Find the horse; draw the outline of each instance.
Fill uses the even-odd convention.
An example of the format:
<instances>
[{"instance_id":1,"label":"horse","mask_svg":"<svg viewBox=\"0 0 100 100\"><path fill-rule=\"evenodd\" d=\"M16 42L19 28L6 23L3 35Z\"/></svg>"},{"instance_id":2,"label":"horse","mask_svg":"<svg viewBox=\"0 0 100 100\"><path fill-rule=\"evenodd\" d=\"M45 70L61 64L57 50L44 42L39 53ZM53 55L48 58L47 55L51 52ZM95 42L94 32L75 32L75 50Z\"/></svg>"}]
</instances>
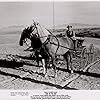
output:
<instances>
[{"instance_id":1,"label":"horse","mask_svg":"<svg viewBox=\"0 0 100 100\"><path fill-rule=\"evenodd\" d=\"M52 58L52 61L55 73L56 73L56 60L58 55L63 56L66 61L67 65L67 70L72 73L73 73L72 62L72 57L73 53L72 55L74 48L75 50L74 45L74 43L72 39L66 36L67 37L62 37L56 36L43 26L38 23L37 24L34 20L35 27L33 27L37 29L38 36L39 36L42 43L45 43L46 42L46 45L45 46L48 50L48 51ZM49 40L47 39L49 38ZM47 41L48 40L48 42L45 41Z\"/></svg>"},{"instance_id":2,"label":"horse","mask_svg":"<svg viewBox=\"0 0 100 100\"><path fill-rule=\"evenodd\" d=\"M38 34L32 34L32 32L35 28L33 30L33 26L31 24L31 26L24 29L21 35L19 43L20 46L23 46L23 43L26 43L27 39L31 40L31 46L26 49L25 51L33 51L35 56L36 56L35 59L36 57L36 61L39 67L39 61L41 61L43 66L43 74L46 75L47 63L48 65L49 59L49 54L47 52L45 47L43 46L41 41L37 35ZM29 49L32 48L31 50Z\"/></svg>"},{"instance_id":3,"label":"horse","mask_svg":"<svg viewBox=\"0 0 100 100\"><path fill-rule=\"evenodd\" d=\"M71 70L69 71L73 72L72 65L71 66L72 58L71 60L72 56L71 58L72 52L73 49L74 51L74 44L72 40L68 37L58 37L54 35L52 34L54 33L52 33L44 27L38 23L34 22L32 27L30 27L30 30L28 27L28 33L26 29L25 33L23 30L20 40L20 44L21 46L23 41L24 42L26 38L29 38L34 45L36 44L35 42L33 43L34 38L33 40L32 35L33 34L38 34L36 35L40 38L37 39L41 39L38 41L42 41L41 42L44 46L52 59L52 64L54 68L55 74L56 72L56 60L58 55L63 56L66 61L67 65L67 70ZM47 69L46 70L47 72Z\"/></svg>"}]
</instances>

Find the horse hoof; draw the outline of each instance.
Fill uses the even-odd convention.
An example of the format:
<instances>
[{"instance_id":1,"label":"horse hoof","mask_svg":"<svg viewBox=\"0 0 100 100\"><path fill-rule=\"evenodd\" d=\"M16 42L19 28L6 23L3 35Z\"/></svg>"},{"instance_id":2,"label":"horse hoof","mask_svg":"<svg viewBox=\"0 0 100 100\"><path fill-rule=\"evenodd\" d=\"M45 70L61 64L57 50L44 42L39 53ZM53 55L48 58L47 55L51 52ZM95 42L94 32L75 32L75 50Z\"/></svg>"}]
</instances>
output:
<instances>
[{"instance_id":1,"label":"horse hoof","mask_svg":"<svg viewBox=\"0 0 100 100\"><path fill-rule=\"evenodd\" d=\"M45 78L49 76L47 75L46 73L44 76Z\"/></svg>"},{"instance_id":2,"label":"horse hoof","mask_svg":"<svg viewBox=\"0 0 100 100\"><path fill-rule=\"evenodd\" d=\"M75 73L73 72L75 71L71 70L71 74Z\"/></svg>"},{"instance_id":3,"label":"horse hoof","mask_svg":"<svg viewBox=\"0 0 100 100\"><path fill-rule=\"evenodd\" d=\"M42 66L39 70L41 70L39 71L43 70Z\"/></svg>"}]
</instances>

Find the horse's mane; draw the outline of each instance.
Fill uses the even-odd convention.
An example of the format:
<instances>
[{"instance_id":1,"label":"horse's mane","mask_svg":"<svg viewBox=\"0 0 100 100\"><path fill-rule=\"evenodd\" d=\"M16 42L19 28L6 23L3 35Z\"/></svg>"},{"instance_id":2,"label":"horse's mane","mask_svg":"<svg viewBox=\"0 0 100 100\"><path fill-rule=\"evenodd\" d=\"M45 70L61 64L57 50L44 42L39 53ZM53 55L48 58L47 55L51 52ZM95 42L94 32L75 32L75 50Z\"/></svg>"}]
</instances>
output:
<instances>
[{"instance_id":1,"label":"horse's mane","mask_svg":"<svg viewBox=\"0 0 100 100\"><path fill-rule=\"evenodd\" d=\"M29 26L22 31L28 33L26 32L31 33L33 32L33 26L31 26L33 25Z\"/></svg>"}]
</instances>

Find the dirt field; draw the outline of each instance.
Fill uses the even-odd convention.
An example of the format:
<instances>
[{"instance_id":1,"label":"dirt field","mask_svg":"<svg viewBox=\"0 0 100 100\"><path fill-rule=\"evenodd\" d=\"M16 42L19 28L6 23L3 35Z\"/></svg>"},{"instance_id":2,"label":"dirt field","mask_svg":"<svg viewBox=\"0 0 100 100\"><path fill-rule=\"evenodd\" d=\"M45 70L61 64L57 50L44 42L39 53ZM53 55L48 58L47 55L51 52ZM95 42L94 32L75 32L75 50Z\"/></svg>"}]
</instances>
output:
<instances>
[{"instance_id":1,"label":"dirt field","mask_svg":"<svg viewBox=\"0 0 100 100\"><path fill-rule=\"evenodd\" d=\"M0 70L0 89L35 89L43 89L41 90L48 89L100 89L100 79L99 75L100 69L99 71L100 62L99 62L90 68L88 73L84 73L78 72L80 73L75 73L72 75L69 73L65 71L61 70L61 69L65 68L66 70L66 66L65 65L58 67L61 68L57 73L57 77L55 78L51 75L54 75L54 72L52 68L48 69L48 74L49 76L45 78L38 72L39 68L40 67L36 67L34 61L27 60L33 65L26 65L18 66L18 69L14 68L16 67L16 65L10 66L12 65L6 66L4 66L3 67L1 63ZM18 34L7 34L5 35L0 35L0 58L2 59L6 57L5 55L9 54L16 55L16 54L22 56L28 56L31 54L28 52L23 51L25 47L20 47L18 43L19 43L20 35ZM85 38L84 45L89 46L89 44L93 43L96 48L100 48L100 45L99 47L100 40L98 39L89 38ZM76 75L76 74L80 74L80 77L71 82L68 86L62 87L61 84L67 80L68 80ZM42 70L41 71L42 73Z\"/></svg>"}]
</instances>

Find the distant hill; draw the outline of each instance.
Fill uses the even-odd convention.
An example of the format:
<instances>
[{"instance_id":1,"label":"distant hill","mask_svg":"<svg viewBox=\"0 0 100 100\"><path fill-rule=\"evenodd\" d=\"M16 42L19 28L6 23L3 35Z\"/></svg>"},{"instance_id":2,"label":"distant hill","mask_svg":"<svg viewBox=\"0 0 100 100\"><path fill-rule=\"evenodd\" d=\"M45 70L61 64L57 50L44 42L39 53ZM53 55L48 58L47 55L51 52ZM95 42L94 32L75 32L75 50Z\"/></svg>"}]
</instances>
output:
<instances>
[{"instance_id":1,"label":"distant hill","mask_svg":"<svg viewBox=\"0 0 100 100\"><path fill-rule=\"evenodd\" d=\"M59 25L55 26L55 29L67 29L65 28L69 25L73 26L74 29L87 28L91 28L100 27L100 25L95 25L97 24L92 25L88 24L76 23L71 23L67 24Z\"/></svg>"},{"instance_id":2,"label":"distant hill","mask_svg":"<svg viewBox=\"0 0 100 100\"><path fill-rule=\"evenodd\" d=\"M66 24L55 26L55 33L56 31L59 32L64 32L65 28L66 30L67 25L69 25L73 26L73 29L76 29L77 32L77 29L90 28L92 29L90 30L94 30L91 28L99 28L99 30L100 32L100 25L95 25L97 24L93 25L88 24L76 23L68 23L70 24ZM5 34L21 34L21 33L26 26L22 25L18 26L20 25L13 25L11 26L0 28L0 35ZM95 31L98 29L94 29ZM95 32L90 31L93 33ZM85 31L87 31L86 29ZM52 32L52 29L51 30ZM96 33L97 33L97 32L96 31ZM99 32L98 32L98 33L99 33Z\"/></svg>"},{"instance_id":3,"label":"distant hill","mask_svg":"<svg viewBox=\"0 0 100 100\"><path fill-rule=\"evenodd\" d=\"M0 34L18 34L22 32L22 30L26 27L22 25L19 26L15 25L14 25L12 26L11 26L0 28Z\"/></svg>"}]
</instances>

